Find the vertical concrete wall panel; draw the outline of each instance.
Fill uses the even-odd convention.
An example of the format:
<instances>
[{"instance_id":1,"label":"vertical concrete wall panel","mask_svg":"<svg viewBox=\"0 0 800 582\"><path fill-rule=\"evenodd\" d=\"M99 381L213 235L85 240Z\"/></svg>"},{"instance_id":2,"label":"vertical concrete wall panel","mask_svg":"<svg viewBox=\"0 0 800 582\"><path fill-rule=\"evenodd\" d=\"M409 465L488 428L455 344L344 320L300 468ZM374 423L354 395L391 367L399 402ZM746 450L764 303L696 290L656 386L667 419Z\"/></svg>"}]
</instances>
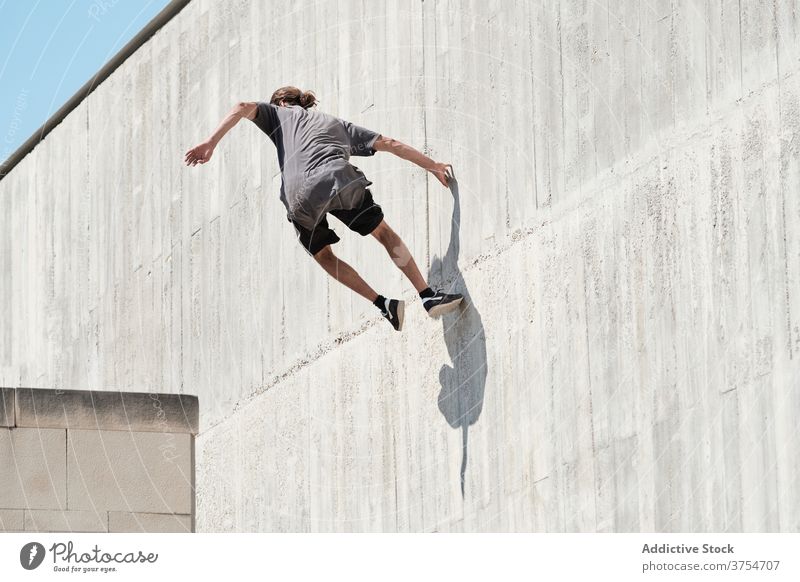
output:
<instances>
[{"instance_id":1,"label":"vertical concrete wall panel","mask_svg":"<svg viewBox=\"0 0 800 582\"><path fill-rule=\"evenodd\" d=\"M742 45L739 3L735 4L724 0L713 0L707 3L704 17L706 24L706 44L707 108L710 110L715 102L730 102L742 95Z\"/></svg>"}]
</instances>

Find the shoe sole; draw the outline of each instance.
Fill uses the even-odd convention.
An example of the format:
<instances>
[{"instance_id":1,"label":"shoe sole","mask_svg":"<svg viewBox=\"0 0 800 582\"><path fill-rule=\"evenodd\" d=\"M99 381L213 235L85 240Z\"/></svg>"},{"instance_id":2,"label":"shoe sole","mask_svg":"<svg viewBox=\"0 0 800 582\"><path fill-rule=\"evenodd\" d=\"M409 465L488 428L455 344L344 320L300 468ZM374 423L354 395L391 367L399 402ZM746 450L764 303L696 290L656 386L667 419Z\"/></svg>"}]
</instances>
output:
<instances>
[{"instance_id":1,"label":"shoe sole","mask_svg":"<svg viewBox=\"0 0 800 582\"><path fill-rule=\"evenodd\" d=\"M399 324L395 331L402 331L403 324L404 320L404 301L399 301L397 308L397 317Z\"/></svg>"},{"instance_id":2,"label":"shoe sole","mask_svg":"<svg viewBox=\"0 0 800 582\"><path fill-rule=\"evenodd\" d=\"M428 312L429 316L433 318L437 318L458 308L464 299L462 298L451 302L450 303L438 305L431 308Z\"/></svg>"}]
</instances>

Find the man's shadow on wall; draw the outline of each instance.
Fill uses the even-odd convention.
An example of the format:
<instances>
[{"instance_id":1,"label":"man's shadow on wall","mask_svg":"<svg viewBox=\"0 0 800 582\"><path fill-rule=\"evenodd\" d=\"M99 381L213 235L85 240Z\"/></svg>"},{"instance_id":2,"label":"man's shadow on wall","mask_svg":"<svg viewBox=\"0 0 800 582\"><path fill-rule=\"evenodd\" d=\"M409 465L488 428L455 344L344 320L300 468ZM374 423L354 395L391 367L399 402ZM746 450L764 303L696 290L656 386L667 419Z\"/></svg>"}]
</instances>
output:
<instances>
[{"instance_id":1,"label":"man's shadow on wall","mask_svg":"<svg viewBox=\"0 0 800 582\"><path fill-rule=\"evenodd\" d=\"M458 264L460 245L460 199L457 180L452 175L449 184L454 200L449 246L443 258L434 257L428 275L428 280L448 293L460 293L465 297L459 309L442 316L444 340L453 366L443 365L438 373L441 390L438 397L438 406L449 425L462 430L462 460L460 474L461 496L465 495L465 478L468 456L468 428L477 422L482 410L487 373L486 341L484 329L480 315L471 298Z\"/></svg>"}]
</instances>

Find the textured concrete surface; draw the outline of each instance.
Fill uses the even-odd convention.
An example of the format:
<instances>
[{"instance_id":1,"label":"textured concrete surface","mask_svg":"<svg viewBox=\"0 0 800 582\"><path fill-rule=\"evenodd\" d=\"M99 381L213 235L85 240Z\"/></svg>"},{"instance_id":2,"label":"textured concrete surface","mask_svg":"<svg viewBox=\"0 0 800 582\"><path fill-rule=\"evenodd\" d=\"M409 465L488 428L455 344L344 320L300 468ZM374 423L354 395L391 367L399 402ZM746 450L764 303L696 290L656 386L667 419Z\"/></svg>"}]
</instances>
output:
<instances>
[{"instance_id":1,"label":"textured concrete surface","mask_svg":"<svg viewBox=\"0 0 800 582\"><path fill-rule=\"evenodd\" d=\"M4 273L0 311L0 385L198 394L201 430L197 441L197 530L362 531L800 531L798 483L800 389L800 23L798 2L654 1L650 2L526 1L300 2L284 5L196 0L163 28L79 106L0 183L0 259ZM286 82L317 90L323 109L414 145L455 166L458 187L448 192L419 170L382 154L357 163L373 181L375 198L431 279L470 295L469 307L443 321L429 321L412 301L404 333L396 335L365 303L328 279L300 248L277 199L279 180L274 148L251 123L235 128L206 167L183 168L182 153L208 134L234 102L266 98ZM339 227L338 251L386 295L414 296L381 248Z\"/></svg>"}]
</instances>

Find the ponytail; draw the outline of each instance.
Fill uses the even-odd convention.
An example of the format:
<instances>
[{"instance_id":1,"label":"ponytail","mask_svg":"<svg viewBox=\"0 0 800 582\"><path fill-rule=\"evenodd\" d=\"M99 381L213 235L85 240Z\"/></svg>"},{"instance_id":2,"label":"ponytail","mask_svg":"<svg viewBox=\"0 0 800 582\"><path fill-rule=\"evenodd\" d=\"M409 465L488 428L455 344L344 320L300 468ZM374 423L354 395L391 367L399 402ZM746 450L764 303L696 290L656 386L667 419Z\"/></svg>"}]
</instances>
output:
<instances>
[{"instance_id":1,"label":"ponytail","mask_svg":"<svg viewBox=\"0 0 800 582\"><path fill-rule=\"evenodd\" d=\"M298 105L306 109L315 106L318 100L312 91L302 91L296 87L292 86L285 86L275 91L270 100L270 104L278 105L282 100L292 105Z\"/></svg>"},{"instance_id":2,"label":"ponytail","mask_svg":"<svg viewBox=\"0 0 800 582\"><path fill-rule=\"evenodd\" d=\"M315 106L317 101L316 97L312 91L304 91L301 95L299 99L301 106L305 109Z\"/></svg>"}]
</instances>

